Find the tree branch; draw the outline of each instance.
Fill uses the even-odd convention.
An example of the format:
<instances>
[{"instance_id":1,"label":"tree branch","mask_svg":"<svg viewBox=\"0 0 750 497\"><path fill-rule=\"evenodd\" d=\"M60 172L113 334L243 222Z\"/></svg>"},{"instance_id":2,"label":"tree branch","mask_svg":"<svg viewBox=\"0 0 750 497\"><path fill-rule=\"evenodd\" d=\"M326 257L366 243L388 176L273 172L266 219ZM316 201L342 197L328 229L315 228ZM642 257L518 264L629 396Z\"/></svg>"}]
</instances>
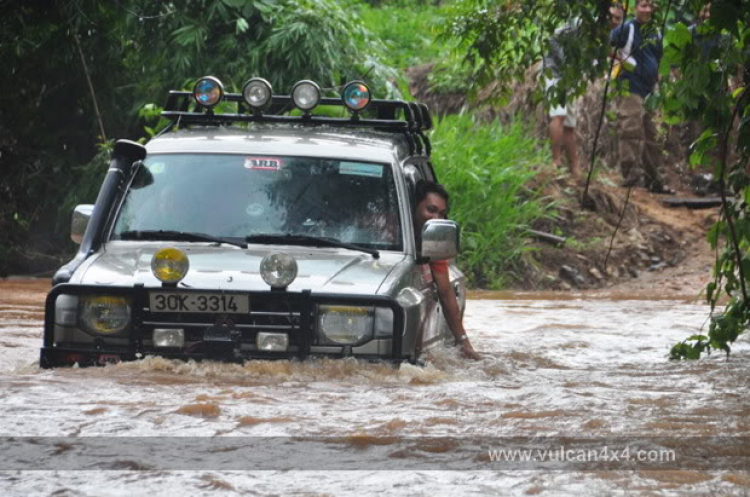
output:
<instances>
[{"instance_id":1,"label":"tree branch","mask_svg":"<svg viewBox=\"0 0 750 497\"><path fill-rule=\"evenodd\" d=\"M85 59L77 33L73 32L73 36L75 41L77 50L81 60L88 85L92 100L100 131L101 137L105 142L107 139L103 122L99 109L89 70Z\"/></svg>"},{"instance_id":2,"label":"tree branch","mask_svg":"<svg viewBox=\"0 0 750 497\"><path fill-rule=\"evenodd\" d=\"M721 199L722 197L722 206L729 229L732 244L740 277L740 284L745 305L750 305L745 281L746 279L742 262L742 254L728 202L726 194L726 182L725 178L727 166L728 145L733 124L739 112L743 101L748 94L748 87L746 87L738 99L733 111L732 116L728 123L722 140L721 157L721 168L719 180Z\"/></svg>"}]
</instances>

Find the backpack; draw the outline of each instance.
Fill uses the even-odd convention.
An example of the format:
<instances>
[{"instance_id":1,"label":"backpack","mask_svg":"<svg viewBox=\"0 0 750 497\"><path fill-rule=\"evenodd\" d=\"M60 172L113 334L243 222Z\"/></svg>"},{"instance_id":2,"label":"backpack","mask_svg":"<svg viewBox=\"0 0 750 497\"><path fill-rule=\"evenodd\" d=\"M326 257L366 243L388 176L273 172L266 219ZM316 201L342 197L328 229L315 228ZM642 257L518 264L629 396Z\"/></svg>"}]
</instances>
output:
<instances>
[{"instance_id":1,"label":"backpack","mask_svg":"<svg viewBox=\"0 0 750 497\"><path fill-rule=\"evenodd\" d=\"M638 63L631 54L634 41L635 29L631 22L628 26L629 29L627 41L624 47L620 49L617 49L613 56L615 60L611 74L611 79L616 79L620 74L623 68L628 71L633 72Z\"/></svg>"}]
</instances>

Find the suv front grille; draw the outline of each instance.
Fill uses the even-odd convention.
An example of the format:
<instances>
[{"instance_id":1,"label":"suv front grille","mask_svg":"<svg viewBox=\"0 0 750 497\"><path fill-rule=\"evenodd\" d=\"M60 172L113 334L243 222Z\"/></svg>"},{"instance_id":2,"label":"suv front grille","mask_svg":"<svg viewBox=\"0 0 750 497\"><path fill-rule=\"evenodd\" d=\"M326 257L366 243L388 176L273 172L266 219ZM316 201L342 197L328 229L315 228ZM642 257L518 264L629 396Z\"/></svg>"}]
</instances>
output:
<instances>
[{"instance_id":1,"label":"suv front grille","mask_svg":"<svg viewBox=\"0 0 750 497\"><path fill-rule=\"evenodd\" d=\"M190 342L198 342L203 340L205 329L223 324L241 332L241 342L254 344L258 332L275 332L288 333L291 347L299 347L301 343L301 334L305 333L310 337L313 330L309 324L303 329L303 315L311 313L311 306L299 298L291 299L275 293L267 296L256 294L251 295L250 313L244 314L196 313L174 312L152 312L147 306L142 309L142 319L143 339L150 338L150 332L155 328L181 328L185 330L185 341ZM305 321L312 324L312 319Z\"/></svg>"}]
</instances>

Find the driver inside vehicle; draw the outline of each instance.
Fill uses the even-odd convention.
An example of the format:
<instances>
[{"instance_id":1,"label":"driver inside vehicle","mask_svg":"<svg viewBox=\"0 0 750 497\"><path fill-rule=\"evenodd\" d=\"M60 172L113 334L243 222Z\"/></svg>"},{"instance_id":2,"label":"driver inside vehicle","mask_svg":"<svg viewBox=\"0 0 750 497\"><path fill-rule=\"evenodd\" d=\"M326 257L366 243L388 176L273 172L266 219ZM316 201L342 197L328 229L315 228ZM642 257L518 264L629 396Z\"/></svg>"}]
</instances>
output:
<instances>
[{"instance_id":1,"label":"driver inside vehicle","mask_svg":"<svg viewBox=\"0 0 750 497\"><path fill-rule=\"evenodd\" d=\"M395 210L389 210L385 208L383 198L366 202L362 208L358 211L351 225L360 233L359 242L376 243L383 243L391 245L396 244L398 240L398 231L399 225L398 218L398 214Z\"/></svg>"},{"instance_id":2,"label":"driver inside vehicle","mask_svg":"<svg viewBox=\"0 0 750 497\"><path fill-rule=\"evenodd\" d=\"M178 187L173 184L166 184L160 187L154 185L144 188L144 194L146 189L158 189L156 194L146 200L139 209L129 209L123 215L120 223L124 224L122 232L130 229L162 231L195 231L195 218L187 212L187 205L181 197ZM132 215L133 220L128 222Z\"/></svg>"}]
</instances>

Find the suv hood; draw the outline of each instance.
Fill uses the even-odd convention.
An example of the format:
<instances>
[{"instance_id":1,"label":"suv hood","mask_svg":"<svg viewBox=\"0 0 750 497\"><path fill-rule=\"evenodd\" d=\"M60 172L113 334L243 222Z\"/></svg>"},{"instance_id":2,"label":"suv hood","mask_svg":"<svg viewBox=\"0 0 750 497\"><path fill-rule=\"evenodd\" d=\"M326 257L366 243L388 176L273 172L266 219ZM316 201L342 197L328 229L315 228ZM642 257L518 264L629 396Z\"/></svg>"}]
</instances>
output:
<instances>
[{"instance_id":1,"label":"suv hood","mask_svg":"<svg viewBox=\"0 0 750 497\"><path fill-rule=\"evenodd\" d=\"M269 290L269 286L261 278L259 269L262 258L272 252L284 252L295 258L298 265L298 276L288 289L292 291L310 290L316 292L347 294L377 294L382 283L394 267L405 259L405 254L390 252L381 252L379 259L374 259L371 255L346 249L290 246L250 246L247 250L225 245L219 247L201 243L176 243L115 241L108 243L100 253L91 257L77 272L71 282L89 285L131 286L140 283L150 287L162 285L151 273L151 261L155 252L169 246L183 250L189 258L190 268L180 287L211 290L243 290L256 291Z\"/></svg>"}]
</instances>

